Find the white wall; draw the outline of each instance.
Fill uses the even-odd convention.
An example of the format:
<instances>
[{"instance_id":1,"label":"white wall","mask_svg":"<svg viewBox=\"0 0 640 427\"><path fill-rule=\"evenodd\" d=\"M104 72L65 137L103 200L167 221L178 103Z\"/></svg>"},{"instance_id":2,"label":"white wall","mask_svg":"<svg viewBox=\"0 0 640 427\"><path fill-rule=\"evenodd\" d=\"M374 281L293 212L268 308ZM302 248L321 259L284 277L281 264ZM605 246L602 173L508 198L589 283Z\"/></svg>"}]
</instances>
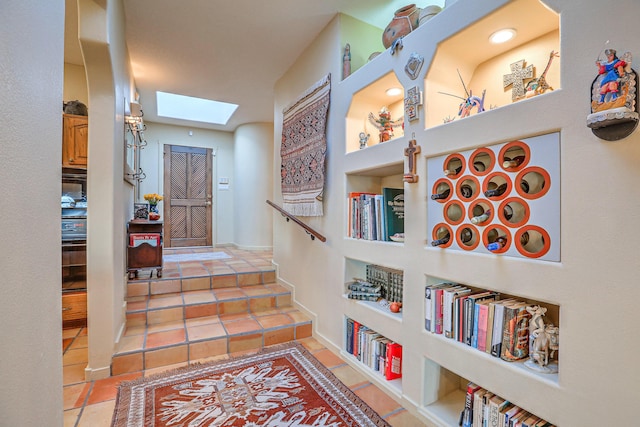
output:
<instances>
[{"instance_id":1,"label":"white wall","mask_svg":"<svg viewBox=\"0 0 640 427\"><path fill-rule=\"evenodd\" d=\"M111 358L117 342L123 331L125 321L124 302L126 281L125 244L126 220L131 207L125 202L131 198L132 187L124 181L124 108L132 99L133 92L128 53L124 38L124 11L120 0L108 1L103 7L92 0L79 0L79 37L86 69L90 111L89 117L88 176L87 184L88 202L87 259L87 299L89 340L88 363L85 373L87 379L103 378L110 375Z\"/></svg>"},{"instance_id":2,"label":"white wall","mask_svg":"<svg viewBox=\"0 0 640 427\"><path fill-rule=\"evenodd\" d=\"M61 172L60 168L62 123L64 5L60 2L20 1L8 0L3 2L0 23L2 34L0 69L3 83L0 87L0 123L3 130L0 134L0 144L3 148L0 157L0 180L3 190L0 205L0 269L2 273L0 322L3 353L0 363L0 410L3 425L22 426L61 426L63 421L62 410L61 296L60 291L61 266L59 211ZM30 30L25 32L25 22Z\"/></svg>"},{"instance_id":3,"label":"white wall","mask_svg":"<svg viewBox=\"0 0 640 427\"><path fill-rule=\"evenodd\" d=\"M147 129L144 133L148 145L141 152L141 165L146 175L140 186L140 197L146 193L162 193L164 172L163 153L164 145L172 145L189 146L212 149L214 154L213 161L213 241L214 245L234 244L234 227L235 219L233 209L228 208L234 205L234 198L236 194L235 185L233 181L234 173L234 162L235 150L232 133L212 130L163 124L146 121ZM231 185L228 190L218 190L217 182L220 177L229 177ZM144 100L141 98L141 104L144 109ZM162 213L163 206L159 206Z\"/></svg>"},{"instance_id":4,"label":"white wall","mask_svg":"<svg viewBox=\"0 0 640 427\"><path fill-rule=\"evenodd\" d=\"M63 99L65 102L77 100L88 106L88 96L86 78L86 72L84 66L67 63L64 63L64 76Z\"/></svg>"},{"instance_id":5,"label":"white wall","mask_svg":"<svg viewBox=\"0 0 640 427\"><path fill-rule=\"evenodd\" d=\"M273 193L273 184L269 177L273 168L273 125L269 123L253 123L243 125L237 128L234 134L235 153L234 160L234 182L236 194L233 212L235 216L234 241L239 248L246 249L271 249L273 244L272 207L266 204L266 200L271 198Z\"/></svg>"}]
</instances>

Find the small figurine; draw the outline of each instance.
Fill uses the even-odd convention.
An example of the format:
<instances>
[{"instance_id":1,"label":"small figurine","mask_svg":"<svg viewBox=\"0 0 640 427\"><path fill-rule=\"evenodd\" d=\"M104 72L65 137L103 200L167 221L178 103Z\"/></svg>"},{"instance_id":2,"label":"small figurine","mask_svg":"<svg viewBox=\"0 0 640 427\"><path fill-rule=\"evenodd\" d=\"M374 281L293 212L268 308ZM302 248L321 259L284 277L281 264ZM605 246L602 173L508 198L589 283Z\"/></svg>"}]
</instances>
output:
<instances>
[{"instance_id":1,"label":"small figurine","mask_svg":"<svg viewBox=\"0 0 640 427\"><path fill-rule=\"evenodd\" d=\"M555 90L546 82L546 75L549 69L554 57L559 57L558 53L552 50L549 56L549 59L545 69L542 74L538 77L533 79L528 82L525 88L525 97L528 98L545 93L548 90Z\"/></svg>"},{"instance_id":2,"label":"small figurine","mask_svg":"<svg viewBox=\"0 0 640 427\"><path fill-rule=\"evenodd\" d=\"M391 115L386 106L382 108L379 113L379 117L376 119L373 113L369 113L369 120L379 131L379 142L385 142L390 140L394 136L393 129L394 126L398 126L403 124L403 117L396 120L391 120Z\"/></svg>"},{"instance_id":3,"label":"small figurine","mask_svg":"<svg viewBox=\"0 0 640 427\"><path fill-rule=\"evenodd\" d=\"M359 135L359 148L362 149L366 148L367 146L368 141L370 137L370 134L365 134L365 132L360 132Z\"/></svg>"},{"instance_id":4,"label":"small figurine","mask_svg":"<svg viewBox=\"0 0 640 427\"><path fill-rule=\"evenodd\" d=\"M637 89L637 75L631 67L632 57L631 52L626 52L619 58L615 49L608 48L603 50L607 60L602 60L599 55L595 63L598 69L598 74L592 83L591 94L591 113L587 117L587 124L598 137L607 140L618 140L627 136L636 128L639 117L636 97Z\"/></svg>"},{"instance_id":5,"label":"small figurine","mask_svg":"<svg viewBox=\"0 0 640 427\"><path fill-rule=\"evenodd\" d=\"M545 373L553 373L558 372L557 362L550 362L558 348L558 328L551 324L545 324L543 318L547 310L547 308L536 305L526 307L527 312L532 316L529 322L529 329L530 333L529 342L529 360L525 362L525 366L538 372Z\"/></svg>"},{"instance_id":6,"label":"small figurine","mask_svg":"<svg viewBox=\"0 0 640 427\"><path fill-rule=\"evenodd\" d=\"M473 108L477 108L477 113L485 112L484 106L484 102L485 98L486 90L483 90L482 97L473 96L471 90L468 91L458 69L458 74L464 89L467 96L466 98L451 94L442 92L437 92L439 93L458 98L464 101L459 105L459 109L458 114L460 118L464 118L470 115ZM448 117L444 119L444 123L449 123L455 119Z\"/></svg>"},{"instance_id":7,"label":"small figurine","mask_svg":"<svg viewBox=\"0 0 640 427\"><path fill-rule=\"evenodd\" d=\"M344 50L343 59L343 74L342 78L345 79L351 74L351 60L350 45L351 44L347 43Z\"/></svg>"}]
</instances>

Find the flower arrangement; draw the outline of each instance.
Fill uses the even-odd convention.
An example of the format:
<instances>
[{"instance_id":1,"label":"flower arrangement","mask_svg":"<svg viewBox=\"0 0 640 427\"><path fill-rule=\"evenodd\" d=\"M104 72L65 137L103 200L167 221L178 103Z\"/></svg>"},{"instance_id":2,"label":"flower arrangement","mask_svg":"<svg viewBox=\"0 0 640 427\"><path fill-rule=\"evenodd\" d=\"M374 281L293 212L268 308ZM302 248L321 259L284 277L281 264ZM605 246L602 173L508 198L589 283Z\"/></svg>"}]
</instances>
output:
<instances>
[{"instance_id":1,"label":"flower arrangement","mask_svg":"<svg viewBox=\"0 0 640 427\"><path fill-rule=\"evenodd\" d=\"M148 204L155 205L159 202L163 200L162 196L156 193L150 193L148 194L144 194L144 199L150 203Z\"/></svg>"}]
</instances>

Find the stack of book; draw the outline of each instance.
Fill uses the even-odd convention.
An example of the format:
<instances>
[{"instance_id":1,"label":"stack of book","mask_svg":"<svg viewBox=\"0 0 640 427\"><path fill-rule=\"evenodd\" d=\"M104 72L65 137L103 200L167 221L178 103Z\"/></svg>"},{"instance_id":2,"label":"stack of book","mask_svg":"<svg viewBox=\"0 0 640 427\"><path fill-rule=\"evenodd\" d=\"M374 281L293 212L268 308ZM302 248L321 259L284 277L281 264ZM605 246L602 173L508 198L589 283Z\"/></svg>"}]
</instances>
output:
<instances>
[{"instance_id":1,"label":"stack of book","mask_svg":"<svg viewBox=\"0 0 640 427\"><path fill-rule=\"evenodd\" d=\"M384 241L389 241L394 234L404 232L404 189L382 188L382 195L369 192L351 192L348 196L348 228L347 233L349 237L360 239Z\"/></svg>"},{"instance_id":2,"label":"stack of book","mask_svg":"<svg viewBox=\"0 0 640 427\"><path fill-rule=\"evenodd\" d=\"M366 281L374 285L381 287L381 297L391 302L397 302L402 303L403 297L403 272L400 270L371 264L366 266Z\"/></svg>"},{"instance_id":3,"label":"stack of book","mask_svg":"<svg viewBox=\"0 0 640 427\"><path fill-rule=\"evenodd\" d=\"M452 283L441 283L425 286L425 329L436 334L441 334L448 338L453 339L507 361L514 361L526 358L529 353L529 321L532 315L525 309L530 306L527 302L516 299L502 299L499 293L487 290L474 290L463 285Z\"/></svg>"},{"instance_id":4,"label":"stack of book","mask_svg":"<svg viewBox=\"0 0 640 427\"><path fill-rule=\"evenodd\" d=\"M481 427L488 426L511 427L555 427L553 424L531 413L495 394L479 386L470 381L467 386L465 402L465 406L461 414L462 421L460 425L464 427Z\"/></svg>"},{"instance_id":5,"label":"stack of book","mask_svg":"<svg viewBox=\"0 0 640 427\"><path fill-rule=\"evenodd\" d=\"M372 370L390 380L402 377L402 346L392 341L367 327L352 319L346 318L346 351Z\"/></svg>"},{"instance_id":6,"label":"stack of book","mask_svg":"<svg viewBox=\"0 0 640 427\"><path fill-rule=\"evenodd\" d=\"M361 300L368 301L378 301L381 297L381 286L373 284L361 279L354 278L354 281L347 284L347 297L351 299Z\"/></svg>"}]
</instances>

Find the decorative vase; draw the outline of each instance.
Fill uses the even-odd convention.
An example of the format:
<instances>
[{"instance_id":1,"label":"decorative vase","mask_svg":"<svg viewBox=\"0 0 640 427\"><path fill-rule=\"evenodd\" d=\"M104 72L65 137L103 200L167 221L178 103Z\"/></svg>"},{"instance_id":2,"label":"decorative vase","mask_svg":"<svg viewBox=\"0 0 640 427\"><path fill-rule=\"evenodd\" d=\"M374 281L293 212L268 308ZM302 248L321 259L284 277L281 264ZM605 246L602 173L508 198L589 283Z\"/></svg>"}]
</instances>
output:
<instances>
[{"instance_id":1,"label":"decorative vase","mask_svg":"<svg viewBox=\"0 0 640 427\"><path fill-rule=\"evenodd\" d=\"M419 26L419 21L420 9L414 4L410 4L399 9L394 12L394 17L385 29L382 36L382 41L385 48L389 48L393 43L396 40L408 34Z\"/></svg>"},{"instance_id":2,"label":"decorative vase","mask_svg":"<svg viewBox=\"0 0 640 427\"><path fill-rule=\"evenodd\" d=\"M149 220L156 221L160 219L160 215L157 204L151 204L150 202L149 207Z\"/></svg>"}]
</instances>

